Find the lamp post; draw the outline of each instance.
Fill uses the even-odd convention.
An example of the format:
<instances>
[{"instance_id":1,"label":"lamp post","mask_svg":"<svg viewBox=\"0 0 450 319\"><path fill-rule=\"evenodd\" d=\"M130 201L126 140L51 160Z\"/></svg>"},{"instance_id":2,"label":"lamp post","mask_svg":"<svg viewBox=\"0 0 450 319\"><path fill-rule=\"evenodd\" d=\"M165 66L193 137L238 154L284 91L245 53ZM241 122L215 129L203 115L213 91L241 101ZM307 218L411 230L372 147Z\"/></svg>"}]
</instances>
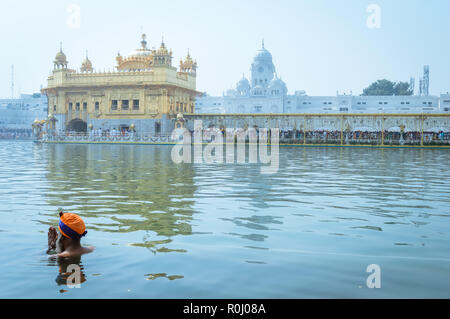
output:
<instances>
[{"instance_id":1,"label":"lamp post","mask_svg":"<svg viewBox=\"0 0 450 319\"><path fill-rule=\"evenodd\" d=\"M89 125L88 123L89 133L89 138L92 139L93 135L93 125L91 122Z\"/></svg>"},{"instance_id":2,"label":"lamp post","mask_svg":"<svg viewBox=\"0 0 450 319\"><path fill-rule=\"evenodd\" d=\"M404 145L405 141L404 142L403 136L405 128L405 125L401 124L400 127L400 138L399 143L400 145Z\"/></svg>"},{"instance_id":3,"label":"lamp post","mask_svg":"<svg viewBox=\"0 0 450 319\"><path fill-rule=\"evenodd\" d=\"M345 138L345 142L348 146L349 142L349 135L351 134L351 130L352 130L351 126L347 123L346 130Z\"/></svg>"},{"instance_id":4,"label":"lamp post","mask_svg":"<svg viewBox=\"0 0 450 319\"><path fill-rule=\"evenodd\" d=\"M54 136L55 135L54 133L56 126L55 124L57 120L55 116L53 114L49 114L46 122L47 130L47 135L49 138Z\"/></svg>"},{"instance_id":5,"label":"lamp post","mask_svg":"<svg viewBox=\"0 0 450 319\"><path fill-rule=\"evenodd\" d=\"M33 123L32 126L33 133L37 139L38 138L39 138L40 129L39 128L39 120L36 118Z\"/></svg>"},{"instance_id":6,"label":"lamp post","mask_svg":"<svg viewBox=\"0 0 450 319\"><path fill-rule=\"evenodd\" d=\"M131 139L134 139L135 129L135 125L133 122L130 126Z\"/></svg>"}]
</instances>

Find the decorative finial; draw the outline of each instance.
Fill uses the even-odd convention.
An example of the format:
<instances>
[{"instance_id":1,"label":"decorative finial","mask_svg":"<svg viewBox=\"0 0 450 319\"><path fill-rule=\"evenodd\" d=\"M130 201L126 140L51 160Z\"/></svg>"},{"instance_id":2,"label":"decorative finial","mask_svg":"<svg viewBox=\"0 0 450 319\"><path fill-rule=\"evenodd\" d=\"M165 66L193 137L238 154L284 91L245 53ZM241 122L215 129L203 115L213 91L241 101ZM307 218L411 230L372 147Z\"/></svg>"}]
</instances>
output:
<instances>
[{"instance_id":1,"label":"decorative finial","mask_svg":"<svg viewBox=\"0 0 450 319\"><path fill-rule=\"evenodd\" d=\"M262 47L264 50L264 37L262 40Z\"/></svg>"},{"instance_id":2,"label":"decorative finial","mask_svg":"<svg viewBox=\"0 0 450 319\"><path fill-rule=\"evenodd\" d=\"M88 59L88 50L86 50L86 59Z\"/></svg>"},{"instance_id":3,"label":"decorative finial","mask_svg":"<svg viewBox=\"0 0 450 319\"><path fill-rule=\"evenodd\" d=\"M142 39L141 44L143 49L146 49L147 46L146 35L144 32L142 35Z\"/></svg>"},{"instance_id":4,"label":"decorative finial","mask_svg":"<svg viewBox=\"0 0 450 319\"><path fill-rule=\"evenodd\" d=\"M60 52L62 52L62 41L60 41Z\"/></svg>"}]
</instances>

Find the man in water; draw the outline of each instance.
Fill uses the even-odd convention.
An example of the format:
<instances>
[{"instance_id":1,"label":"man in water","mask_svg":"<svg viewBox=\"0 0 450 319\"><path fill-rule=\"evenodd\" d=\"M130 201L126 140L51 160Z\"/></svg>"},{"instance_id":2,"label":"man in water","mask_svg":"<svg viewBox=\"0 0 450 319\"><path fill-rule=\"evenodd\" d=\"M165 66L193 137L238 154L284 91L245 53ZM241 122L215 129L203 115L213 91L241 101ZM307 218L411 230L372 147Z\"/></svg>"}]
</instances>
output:
<instances>
[{"instance_id":1,"label":"man in water","mask_svg":"<svg viewBox=\"0 0 450 319\"><path fill-rule=\"evenodd\" d=\"M85 236L87 232L84 222L79 215L71 213L63 212L60 209L60 220L58 225L59 235L57 231L54 227L50 227L48 233L48 242L49 250L57 249L57 257L76 257L93 251L94 247L91 246L87 247L83 247L80 243L81 237Z\"/></svg>"}]
</instances>

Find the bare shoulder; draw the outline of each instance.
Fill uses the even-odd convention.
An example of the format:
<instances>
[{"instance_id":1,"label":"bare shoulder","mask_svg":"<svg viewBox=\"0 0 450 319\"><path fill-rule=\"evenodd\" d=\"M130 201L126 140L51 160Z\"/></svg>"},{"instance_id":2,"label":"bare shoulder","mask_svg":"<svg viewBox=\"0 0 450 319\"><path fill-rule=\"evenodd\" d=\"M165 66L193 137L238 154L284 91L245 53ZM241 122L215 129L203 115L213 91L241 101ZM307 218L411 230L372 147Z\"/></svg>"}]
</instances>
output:
<instances>
[{"instance_id":1,"label":"bare shoulder","mask_svg":"<svg viewBox=\"0 0 450 319\"><path fill-rule=\"evenodd\" d=\"M66 257L70 257L72 256L69 252L65 251L56 255L59 257L64 257L62 258Z\"/></svg>"},{"instance_id":2,"label":"bare shoulder","mask_svg":"<svg viewBox=\"0 0 450 319\"><path fill-rule=\"evenodd\" d=\"M90 253L96 249L92 246L87 246L89 247L81 247L75 250L71 250L65 251L59 254L58 253L58 257L72 257L81 256L81 255Z\"/></svg>"},{"instance_id":3,"label":"bare shoulder","mask_svg":"<svg viewBox=\"0 0 450 319\"><path fill-rule=\"evenodd\" d=\"M95 247L93 246L86 246L88 247L83 247L84 254L85 253L90 253L94 251L95 249Z\"/></svg>"}]
</instances>

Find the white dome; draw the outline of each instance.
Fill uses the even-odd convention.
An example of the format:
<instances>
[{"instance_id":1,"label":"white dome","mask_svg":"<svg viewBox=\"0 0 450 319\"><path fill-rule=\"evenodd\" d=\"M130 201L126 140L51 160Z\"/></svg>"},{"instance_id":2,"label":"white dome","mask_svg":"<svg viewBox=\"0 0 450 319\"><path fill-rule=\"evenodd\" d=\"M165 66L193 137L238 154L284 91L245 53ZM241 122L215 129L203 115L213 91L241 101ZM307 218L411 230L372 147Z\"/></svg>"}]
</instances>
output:
<instances>
[{"instance_id":1,"label":"white dome","mask_svg":"<svg viewBox=\"0 0 450 319\"><path fill-rule=\"evenodd\" d=\"M264 48L260 49L254 59L257 60L272 60L272 56L270 52Z\"/></svg>"},{"instance_id":2,"label":"white dome","mask_svg":"<svg viewBox=\"0 0 450 319\"><path fill-rule=\"evenodd\" d=\"M269 88L284 88L284 89L286 88L286 84L282 80L278 78L274 78L270 83Z\"/></svg>"},{"instance_id":3,"label":"white dome","mask_svg":"<svg viewBox=\"0 0 450 319\"><path fill-rule=\"evenodd\" d=\"M287 87L284 81L283 81L275 75L275 76L272 80L269 85L269 90L278 90L282 91L280 93L284 94L287 93Z\"/></svg>"},{"instance_id":4,"label":"white dome","mask_svg":"<svg viewBox=\"0 0 450 319\"><path fill-rule=\"evenodd\" d=\"M262 46L260 50L258 50L257 54L254 59L256 61L268 61L272 62L272 56L270 52L266 49L265 50L264 44L264 40L262 43Z\"/></svg>"},{"instance_id":5,"label":"white dome","mask_svg":"<svg viewBox=\"0 0 450 319\"><path fill-rule=\"evenodd\" d=\"M238 92L243 93L248 93L251 87L250 88L250 84L247 78L243 77L237 84L236 89Z\"/></svg>"}]
</instances>

